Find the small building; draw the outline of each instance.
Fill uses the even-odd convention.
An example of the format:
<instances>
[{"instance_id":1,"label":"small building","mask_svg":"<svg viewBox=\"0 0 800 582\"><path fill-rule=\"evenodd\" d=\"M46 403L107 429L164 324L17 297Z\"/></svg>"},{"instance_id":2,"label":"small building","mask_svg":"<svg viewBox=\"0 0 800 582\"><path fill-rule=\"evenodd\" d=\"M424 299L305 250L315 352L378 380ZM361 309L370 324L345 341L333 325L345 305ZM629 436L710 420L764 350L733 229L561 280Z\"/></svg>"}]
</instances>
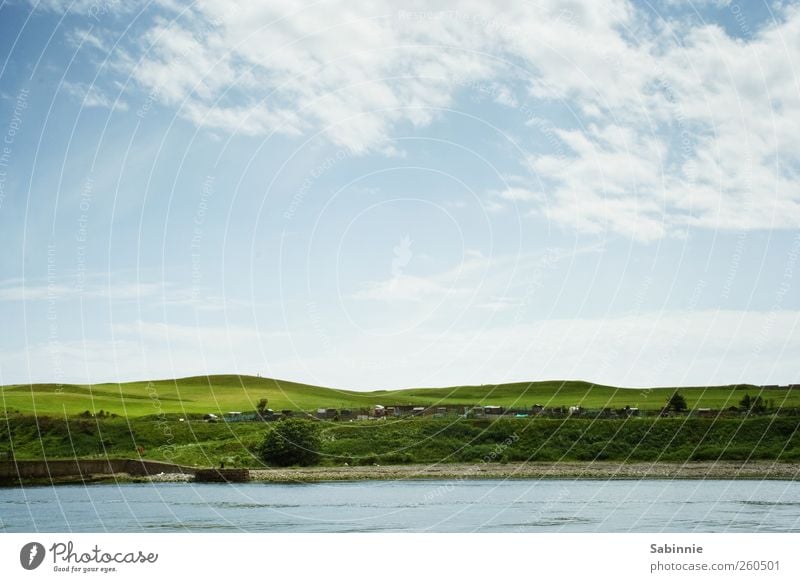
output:
<instances>
[{"instance_id":1,"label":"small building","mask_svg":"<svg viewBox=\"0 0 800 582\"><path fill-rule=\"evenodd\" d=\"M567 413L567 409L563 406L547 408L543 412L549 417L554 417L559 418L564 417Z\"/></svg>"},{"instance_id":2,"label":"small building","mask_svg":"<svg viewBox=\"0 0 800 582\"><path fill-rule=\"evenodd\" d=\"M484 408L479 406L474 407L470 408L465 411L465 416L468 418L485 418L485 413Z\"/></svg>"},{"instance_id":3,"label":"small building","mask_svg":"<svg viewBox=\"0 0 800 582\"><path fill-rule=\"evenodd\" d=\"M503 407L494 405L483 406L485 415L490 416L499 416L503 415L505 411Z\"/></svg>"},{"instance_id":4,"label":"small building","mask_svg":"<svg viewBox=\"0 0 800 582\"><path fill-rule=\"evenodd\" d=\"M402 417L415 414L415 409L420 407L413 405L395 405L390 407L394 412L394 416Z\"/></svg>"},{"instance_id":5,"label":"small building","mask_svg":"<svg viewBox=\"0 0 800 582\"><path fill-rule=\"evenodd\" d=\"M260 420L259 415L255 412L246 413L235 411L226 413L223 417L224 422L248 422L253 421Z\"/></svg>"}]
</instances>

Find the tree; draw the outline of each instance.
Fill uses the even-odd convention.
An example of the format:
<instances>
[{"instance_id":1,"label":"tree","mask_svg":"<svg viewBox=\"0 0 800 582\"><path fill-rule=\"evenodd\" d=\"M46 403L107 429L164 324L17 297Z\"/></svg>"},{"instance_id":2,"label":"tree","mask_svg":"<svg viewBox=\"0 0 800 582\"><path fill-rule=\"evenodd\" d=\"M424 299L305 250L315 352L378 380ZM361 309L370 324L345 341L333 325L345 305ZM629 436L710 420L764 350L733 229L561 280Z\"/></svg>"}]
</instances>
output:
<instances>
[{"instance_id":1,"label":"tree","mask_svg":"<svg viewBox=\"0 0 800 582\"><path fill-rule=\"evenodd\" d=\"M266 410L268 402L267 398L261 398L258 402L256 408L260 416L263 416Z\"/></svg>"},{"instance_id":2,"label":"tree","mask_svg":"<svg viewBox=\"0 0 800 582\"><path fill-rule=\"evenodd\" d=\"M751 407L751 403L752 399L748 392L746 393L744 397L740 400L739 404L745 411L749 411Z\"/></svg>"},{"instance_id":3,"label":"tree","mask_svg":"<svg viewBox=\"0 0 800 582\"><path fill-rule=\"evenodd\" d=\"M668 400L667 405L667 409L677 413L687 410L688 406L686 401L684 397L680 393L676 391Z\"/></svg>"},{"instance_id":4,"label":"tree","mask_svg":"<svg viewBox=\"0 0 800 582\"><path fill-rule=\"evenodd\" d=\"M317 464L319 460L322 440L319 425L314 421L298 418L289 418L277 422L274 426L265 436L260 448L261 457L267 464L279 466L287 466L296 465L307 466Z\"/></svg>"},{"instance_id":5,"label":"tree","mask_svg":"<svg viewBox=\"0 0 800 582\"><path fill-rule=\"evenodd\" d=\"M745 412L750 413L763 413L766 409L766 407L761 396L751 397L749 393L744 396L740 402L740 406Z\"/></svg>"}]
</instances>

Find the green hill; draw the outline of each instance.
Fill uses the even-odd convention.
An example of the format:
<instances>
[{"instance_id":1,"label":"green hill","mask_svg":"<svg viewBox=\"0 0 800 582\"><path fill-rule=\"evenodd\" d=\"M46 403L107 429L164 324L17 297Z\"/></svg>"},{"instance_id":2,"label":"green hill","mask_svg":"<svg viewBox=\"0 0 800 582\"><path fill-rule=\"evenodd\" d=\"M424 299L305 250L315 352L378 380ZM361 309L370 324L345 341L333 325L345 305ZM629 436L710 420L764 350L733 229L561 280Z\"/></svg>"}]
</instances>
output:
<instances>
[{"instance_id":1,"label":"green hill","mask_svg":"<svg viewBox=\"0 0 800 582\"><path fill-rule=\"evenodd\" d=\"M621 408L627 405L645 410L659 410L675 387L646 389L620 388L579 381L548 381L440 388L417 388L363 392L328 388L280 380L238 375L212 375L168 380L90 385L52 384L12 385L0 387L0 403L5 413L16 412L27 414L60 416L102 411L128 417L137 417L164 414L220 413L253 410L260 398L267 398L269 407L275 410L313 410L317 408L366 408L377 404L454 405L480 404L527 408L535 404L547 406L581 406L592 409L607 407ZM717 409L737 405L745 393L759 394L779 407L800 407L800 390L783 388L765 390L753 385L681 387L690 408L708 407Z\"/></svg>"}]
</instances>

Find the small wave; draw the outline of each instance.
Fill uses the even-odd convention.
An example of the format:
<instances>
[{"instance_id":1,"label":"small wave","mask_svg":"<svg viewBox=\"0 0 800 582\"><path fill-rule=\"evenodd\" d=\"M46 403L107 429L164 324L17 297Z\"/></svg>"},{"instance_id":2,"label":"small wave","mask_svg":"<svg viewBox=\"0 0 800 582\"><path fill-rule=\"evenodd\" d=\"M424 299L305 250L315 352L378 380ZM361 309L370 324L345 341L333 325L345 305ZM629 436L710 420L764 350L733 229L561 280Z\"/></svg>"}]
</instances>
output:
<instances>
[{"instance_id":1,"label":"small wave","mask_svg":"<svg viewBox=\"0 0 800 582\"><path fill-rule=\"evenodd\" d=\"M545 527L556 527L573 524L585 524L596 523L596 520L588 518L570 517L556 517L541 520L526 522L515 522L495 524L488 524L480 526L480 530L492 529L493 530L510 530L518 528L528 528L533 529Z\"/></svg>"},{"instance_id":2,"label":"small wave","mask_svg":"<svg viewBox=\"0 0 800 582\"><path fill-rule=\"evenodd\" d=\"M147 524L141 524L143 530L183 531L195 531L199 530L220 531L240 531L244 528L231 524L221 523L210 523L206 522L202 523L170 522Z\"/></svg>"},{"instance_id":3,"label":"small wave","mask_svg":"<svg viewBox=\"0 0 800 582\"><path fill-rule=\"evenodd\" d=\"M744 505L749 505L763 507L800 507L800 501L777 501L755 500L745 500L739 502Z\"/></svg>"}]
</instances>

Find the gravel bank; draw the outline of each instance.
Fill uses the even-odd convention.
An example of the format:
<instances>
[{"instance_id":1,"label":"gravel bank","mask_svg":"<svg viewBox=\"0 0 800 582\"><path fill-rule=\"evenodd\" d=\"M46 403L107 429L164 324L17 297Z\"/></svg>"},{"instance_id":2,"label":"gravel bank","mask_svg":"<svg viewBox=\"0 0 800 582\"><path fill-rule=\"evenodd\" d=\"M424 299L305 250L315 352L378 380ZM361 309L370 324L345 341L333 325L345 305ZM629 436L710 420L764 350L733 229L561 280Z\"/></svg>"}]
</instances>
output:
<instances>
[{"instance_id":1,"label":"gravel bank","mask_svg":"<svg viewBox=\"0 0 800 582\"><path fill-rule=\"evenodd\" d=\"M800 480L800 464L762 462L727 462L655 463L579 462L500 464L464 464L322 467L256 470L250 470L252 480L268 482L313 482L324 481L436 479L448 480L477 479L639 479L707 479Z\"/></svg>"}]
</instances>

